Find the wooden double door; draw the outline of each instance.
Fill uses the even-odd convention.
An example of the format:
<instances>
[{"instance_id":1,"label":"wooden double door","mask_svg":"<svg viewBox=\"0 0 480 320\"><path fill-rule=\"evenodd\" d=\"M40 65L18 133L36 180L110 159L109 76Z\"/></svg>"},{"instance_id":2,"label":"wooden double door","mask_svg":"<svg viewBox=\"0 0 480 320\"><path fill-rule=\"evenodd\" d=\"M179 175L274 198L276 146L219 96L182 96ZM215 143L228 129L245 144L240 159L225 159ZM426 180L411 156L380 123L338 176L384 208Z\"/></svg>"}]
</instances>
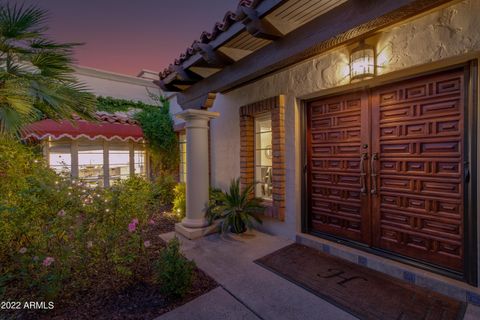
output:
<instances>
[{"instance_id":1,"label":"wooden double door","mask_svg":"<svg viewBox=\"0 0 480 320\"><path fill-rule=\"evenodd\" d=\"M463 272L464 237L464 69L438 73L368 90L320 99L307 103L307 196L308 204L307 225L310 232L325 234L358 242L368 246L459 272Z\"/></svg>"}]
</instances>

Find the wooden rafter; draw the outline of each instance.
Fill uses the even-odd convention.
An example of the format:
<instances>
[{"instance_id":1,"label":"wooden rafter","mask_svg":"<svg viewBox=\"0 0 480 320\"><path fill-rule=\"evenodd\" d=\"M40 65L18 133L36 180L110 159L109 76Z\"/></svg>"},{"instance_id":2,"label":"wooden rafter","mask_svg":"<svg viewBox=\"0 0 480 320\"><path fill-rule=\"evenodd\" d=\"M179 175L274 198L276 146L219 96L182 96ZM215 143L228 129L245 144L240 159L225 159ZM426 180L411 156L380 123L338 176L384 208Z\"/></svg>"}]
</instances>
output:
<instances>
[{"instance_id":1,"label":"wooden rafter","mask_svg":"<svg viewBox=\"0 0 480 320\"><path fill-rule=\"evenodd\" d=\"M202 57L209 66L216 67L223 67L227 65L231 64L236 61L234 60L233 60L229 57L221 52L217 51L215 51L211 45L202 43L198 43L194 46L198 50Z\"/></svg>"},{"instance_id":2,"label":"wooden rafter","mask_svg":"<svg viewBox=\"0 0 480 320\"><path fill-rule=\"evenodd\" d=\"M291 32L275 42L275 46L268 46L249 55L225 69L197 83L178 95L178 100L183 109L196 108L200 97L209 92L225 92L297 63L318 55L337 46L365 37L379 30L451 1L452 0L405 0L389 1L364 0L360 1L348 1L301 27Z\"/></svg>"},{"instance_id":3,"label":"wooden rafter","mask_svg":"<svg viewBox=\"0 0 480 320\"><path fill-rule=\"evenodd\" d=\"M247 7L240 7L240 8L246 17L242 22L245 24L246 29L252 36L263 39L272 40L277 40L284 36L272 23L265 19L261 19L258 12L255 9Z\"/></svg>"}]
</instances>

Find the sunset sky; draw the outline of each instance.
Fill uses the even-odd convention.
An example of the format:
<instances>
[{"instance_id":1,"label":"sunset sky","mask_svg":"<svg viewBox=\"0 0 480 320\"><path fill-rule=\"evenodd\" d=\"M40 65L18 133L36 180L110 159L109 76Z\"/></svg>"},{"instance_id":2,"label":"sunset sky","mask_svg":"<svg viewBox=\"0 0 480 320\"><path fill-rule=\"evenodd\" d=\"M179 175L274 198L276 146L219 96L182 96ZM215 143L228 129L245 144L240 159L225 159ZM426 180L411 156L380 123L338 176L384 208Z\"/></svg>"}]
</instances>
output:
<instances>
[{"instance_id":1,"label":"sunset sky","mask_svg":"<svg viewBox=\"0 0 480 320\"><path fill-rule=\"evenodd\" d=\"M196 39L198 39L203 30L211 31L216 21L222 20L226 11L235 10L238 0L17 0L8 0L7 2L29 5L34 4L49 11L49 33L54 40L65 42L82 42L86 44L76 49L77 64L136 76L141 69L160 71L167 66Z\"/></svg>"}]
</instances>

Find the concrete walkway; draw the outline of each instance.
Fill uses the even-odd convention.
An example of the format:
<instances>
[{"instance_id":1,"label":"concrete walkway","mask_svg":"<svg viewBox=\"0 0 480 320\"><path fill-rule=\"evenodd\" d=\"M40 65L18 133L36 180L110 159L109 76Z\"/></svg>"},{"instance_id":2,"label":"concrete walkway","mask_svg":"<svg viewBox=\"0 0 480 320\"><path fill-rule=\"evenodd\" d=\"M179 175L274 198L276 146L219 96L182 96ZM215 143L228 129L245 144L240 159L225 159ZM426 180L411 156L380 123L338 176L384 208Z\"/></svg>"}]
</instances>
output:
<instances>
[{"instance_id":1,"label":"concrete walkway","mask_svg":"<svg viewBox=\"0 0 480 320\"><path fill-rule=\"evenodd\" d=\"M193 241L182 238L182 245L185 255L196 262L197 266L217 281L222 286L160 317L156 320L185 319L270 319L274 320L287 319L355 319L353 316L271 272L253 263L256 259L292 243L291 241L258 232L253 232L249 235L224 237L217 235L213 235ZM173 237L173 234L166 234L166 239Z\"/></svg>"},{"instance_id":2,"label":"concrete walkway","mask_svg":"<svg viewBox=\"0 0 480 320\"><path fill-rule=\"evenodd\" d=\"M172 311L161 316L155 320L215 320L226 319L230 320L245 319L270 319L275 320L292 319L319 320L323 319L336 320L357 318L336 307L296 285L257 265L252 261L292 243L292 241L258 232L253 232L246 235L225 237L217 235L213 235L193 241L181 238L183 251L188 258L194 260L200 268L219 283L220 287ZM480 308L469 304L464 320L480 319ZM173 237L173 232L162 236L167 241Z\"/></svg>"}]
</instances>

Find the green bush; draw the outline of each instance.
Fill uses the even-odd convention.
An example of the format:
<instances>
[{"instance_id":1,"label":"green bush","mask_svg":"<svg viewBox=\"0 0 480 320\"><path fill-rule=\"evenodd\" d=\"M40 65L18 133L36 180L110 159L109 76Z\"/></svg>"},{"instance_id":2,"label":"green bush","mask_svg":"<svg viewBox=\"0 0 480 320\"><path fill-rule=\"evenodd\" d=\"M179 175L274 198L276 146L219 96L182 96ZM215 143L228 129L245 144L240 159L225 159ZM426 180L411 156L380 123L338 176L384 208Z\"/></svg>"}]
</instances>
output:
<instances>
[{"instance_id":1,"label":"green bush","mask_svg":"<svg viewBox=\"0 0 480 320\"><path fill-rule=\"evenodd\" d=\"M254 192L254 183L242 189L240 185L240 178L232 180L228 191L222 192L214 191L214 198L211 197L207 213L207 218L211 221L218 219L222 219L220 231L223 232L230 231L234 233L242 233L249 229L253 228L253 220L261 224L262 222L258 215L263 212L265 208L262 204L262 199L258 198L252 196Z\"/></svg>"},{"instance_id":2,"label":"green bush","mask_svg":"<svg viewBox=\"0 0 480 320\"><path fill-rule=\"evenodd\" d=\"M163 293L172 298L180 298L184 296L191 287L194 276L195 263L185 258L180 251L180 241L176 238L174 238L168 242L166 247L162 251L157 266L157 279L161 286L162 293Z\"/></svg>"},{"instance_id":3,"label":"green bush","mask_svg":"<svg viewBox=\"0 0 480 320\"><path fill-rule=\"evenodd\" d=\"M146 239L143 231L150 219L151 207L154 202L154 194L152 184L137 176L123 181L109 189L90 189L82 183L60 178L56 173L47 167L40 155L35 153L32 149L10 139L0 138L0 222L0 301L4 296L11 300L18 299L51 299L90 287L101 276L117 285L133 281L140 262L146 258Z\"/></svg>"},{"instance_id":4,"label":"green bush","mask_svg":"<svg viewBox=\"0 0 480 320\"><path fill-rule=\"evenodd\" d=\"M175 194L174 190L177 184L176 180L173 176L169 175L163 175L158 177L154 183L153 186L154 197L157 204L162 205L171 205L175 198Z\"/></svg>"},{"instance_id":5,"label":"green bush","mask_svg":"<svg viewBox=\"0 0 480 320\"><path fill-rule=\"evenodd\" d=\"M175 186L174 193L173 210L175 214L178 218L182 218L185 217L186 211L186 187L185 183L180 183Z\"/></svg>"}]
</instances>

